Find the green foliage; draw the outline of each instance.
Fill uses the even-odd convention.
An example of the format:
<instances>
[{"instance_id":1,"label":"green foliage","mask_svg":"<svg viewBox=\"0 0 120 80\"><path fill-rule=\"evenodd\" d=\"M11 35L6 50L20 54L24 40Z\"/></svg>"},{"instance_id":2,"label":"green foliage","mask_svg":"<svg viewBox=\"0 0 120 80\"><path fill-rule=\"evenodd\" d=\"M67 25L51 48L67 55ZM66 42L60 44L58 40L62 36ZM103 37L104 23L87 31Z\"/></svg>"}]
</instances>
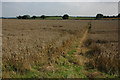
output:
<instances>
[{"instance_id":1,"label":"green foliage","mask_svg":"<svg viewBox=\"0 0 120 80\"><path fill-rule=\"evenodd\" d=\"M65 16L64 14L62 18L65 19L69 19L69 15L65 14Z\"/></svg>"},{"instance_id":2,"label":"green foliage","mask_svg":"<svg viewBox=\"0 0 120 80\"><path fill-rule=\"evenodd\" d=\"M77 51L74 49L68 52L69 56L70 55L74 53L75 52Z\"/></svg>"},{"instance_id":3,"label":"green foliage","mask_svg":"<svg viewBox=\"0 0 120 80\"><path fill-rule=\"evenodd\" d=\"M29 15L19 16L17 16L17 19L41 19L54 20L60 20L64 19L77 20L83 20L96 19L93 17L79 17L69 16L66 14L63 16L47 16L43 15L39 16L34 16L30 17Z\"/></svg>"},{"instance_id":4,"label":"green foliage","mask_svg":"<svg viewBox=\"0 0 120 80\"><path fill-rule=\"evenodd\" d=\"M96 19L100 19L103 18L103 14L97 14L96 17Z\"/></svg>"},{"instance_id":5,"label":"green foliage","mask_svg":"<svg viewBox=\"0 0 120 80\"><path fill-rule=\"evenodd\" d=\"M39 18L45 19L46 17L47 16L43 15Z\"/></svg>"},{"instance_id":6,"label":"green foliage","mask_svg":"<svg viewBox=\"0 0 120 80\"><path fill-rule=\"evenodd\" d=\"M22 16L17 16L17 19L22 19Z\"/></svg>"},{"instance_id":7,"label":"green foliage","mask_svg":"<svg viewBox=\"0 0 120 80\"><path fill-rule=\"evenodd\" d=\"M57 65L58 69L56 72L58 74L60 74L58 75L64 78L86 78L85 74L83 73L84 69L84 67L82 66L77 65L73 64L70 62L69 61L70 58L74 58L72 57L74 56L68 55L65 56L69 56L69 58L65 57L60 56L62 57L60 57L58 63L60 64Z\"/></svg>"},{"instance_id":8,"label":"green foliage","mask_svg":"<svg viewBox=\"0 0 120 80\"><path fill-rule=\"evenodd\" d=\"M23 17L22 15L22 19L30 19L30 15L24 15Z\"/></svg>"},{"instance_id":9,"label":"green foliage","mask_svg":"<svg viewBox=\"0 0 120 80\"><path fill-rule=\"evenodd\" d=\"M34 19L38 17L37 16L33 16L30 18Z\"/></svg>"},{"instance_id":10,"label":"green foliage","mask_svg":"<svg viewBox=\"0 0 120 80\"><path fill-rule=\"evenodd\" d=\"M120 12L117 17L120 18Z\"/></svg>"}]
</instances>

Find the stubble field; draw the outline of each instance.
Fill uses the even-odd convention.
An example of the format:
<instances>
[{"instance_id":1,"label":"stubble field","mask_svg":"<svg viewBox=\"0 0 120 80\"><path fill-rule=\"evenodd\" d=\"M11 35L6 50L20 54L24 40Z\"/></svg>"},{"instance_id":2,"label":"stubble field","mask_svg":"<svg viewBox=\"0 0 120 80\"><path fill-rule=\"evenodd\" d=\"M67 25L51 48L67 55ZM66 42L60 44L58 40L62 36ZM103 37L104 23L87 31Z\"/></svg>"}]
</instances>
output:
<instances>
[{"instance_id":1,"label":"stubble field","mask_svg":"<svg viewBox=\"0 0 120 80\"><path fill-rule=\"evenodd\" d=\"M120 57L118 53L118 21L116 20L27 20L7 19L3 19L2 22L2 54L3 52L2 58L3 66L2 64L3 72L3 76L4 78L13 77L17 77L28 78L35 77L46 78L44 77L51 78L88 78L103 77L101 78L108 77L114 77L119 76L120 72L120 66L118 62L120 61Z\"/></svg>"}]
</instances>

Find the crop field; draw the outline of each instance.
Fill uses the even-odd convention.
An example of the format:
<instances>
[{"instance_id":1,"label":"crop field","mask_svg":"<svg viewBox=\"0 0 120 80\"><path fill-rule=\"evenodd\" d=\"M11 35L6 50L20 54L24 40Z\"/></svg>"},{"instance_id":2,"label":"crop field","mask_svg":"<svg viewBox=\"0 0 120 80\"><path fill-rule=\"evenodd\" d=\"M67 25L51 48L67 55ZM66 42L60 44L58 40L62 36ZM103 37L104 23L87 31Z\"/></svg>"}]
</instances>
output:
<instances>
[{"instance_id":1,"label":"crop field","mask_svg":"<svg viewBox=\"0 0 120 80\"><path fill-rule=\"evenodd\" d=\"M2 69L2 77L5 78L104 78L108 77L110 78L119 77L120 75L120 54L118 54L118 21L116 20L33 20L3 19L2 22L2 64L3 62Z\"/></svg>"}]
</instances>

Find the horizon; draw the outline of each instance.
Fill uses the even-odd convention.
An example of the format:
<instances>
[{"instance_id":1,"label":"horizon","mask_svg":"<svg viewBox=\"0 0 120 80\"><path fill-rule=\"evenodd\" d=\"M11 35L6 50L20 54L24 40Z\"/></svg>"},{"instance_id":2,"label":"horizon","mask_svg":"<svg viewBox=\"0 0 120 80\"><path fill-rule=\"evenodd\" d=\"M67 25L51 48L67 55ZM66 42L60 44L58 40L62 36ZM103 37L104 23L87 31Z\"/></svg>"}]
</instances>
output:
<instances>
[{"instance_id":1,"label":"horizon","mask_svg":"<svg viewBox=\"0 0 120 80\"><path fill-rule=\"evenodd\" d=\"M69 17L97 17L95 16L78 16L80 15L74 16L70 16L69 14ZM3 16L1 17L0 18L4 17L2 18L16 18L18 16L14 16L6 17ZM56 15L50 16L52 15L44 15L50 17L56 16L57 17L62 17L63 15L62 16ZM30 17L35 16L39 17L43 15L29 15ZM23 16L28 14L23 14L25 15L17 15L19 16Z\"/></svg>"}]
</instances>

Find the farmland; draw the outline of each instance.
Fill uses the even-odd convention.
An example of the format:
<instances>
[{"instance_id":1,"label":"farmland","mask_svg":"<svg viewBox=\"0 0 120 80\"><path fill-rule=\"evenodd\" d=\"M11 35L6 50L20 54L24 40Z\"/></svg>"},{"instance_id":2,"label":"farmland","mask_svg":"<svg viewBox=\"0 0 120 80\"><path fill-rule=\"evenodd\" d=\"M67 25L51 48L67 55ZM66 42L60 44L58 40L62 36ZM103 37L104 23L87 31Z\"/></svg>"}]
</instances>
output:
<instances>
[{"instance_id":1,"label":"farmland","mask_svg":"<svg viewBox=\"0 0 120 80\"><path fill-rule=\"evenodd\" d=\"M36 77L43 78L95 78L118 77L120 74L120 64L117 62L120 62L120 56L118 53L118 21L116 20L29 20L7 19L3 19L2 22L2 50L3 54L2 58L3 66L2 64L3 72L3 78L11 78L9 77L16 78L32 78Z\"/></svg>"}]
</instances>

